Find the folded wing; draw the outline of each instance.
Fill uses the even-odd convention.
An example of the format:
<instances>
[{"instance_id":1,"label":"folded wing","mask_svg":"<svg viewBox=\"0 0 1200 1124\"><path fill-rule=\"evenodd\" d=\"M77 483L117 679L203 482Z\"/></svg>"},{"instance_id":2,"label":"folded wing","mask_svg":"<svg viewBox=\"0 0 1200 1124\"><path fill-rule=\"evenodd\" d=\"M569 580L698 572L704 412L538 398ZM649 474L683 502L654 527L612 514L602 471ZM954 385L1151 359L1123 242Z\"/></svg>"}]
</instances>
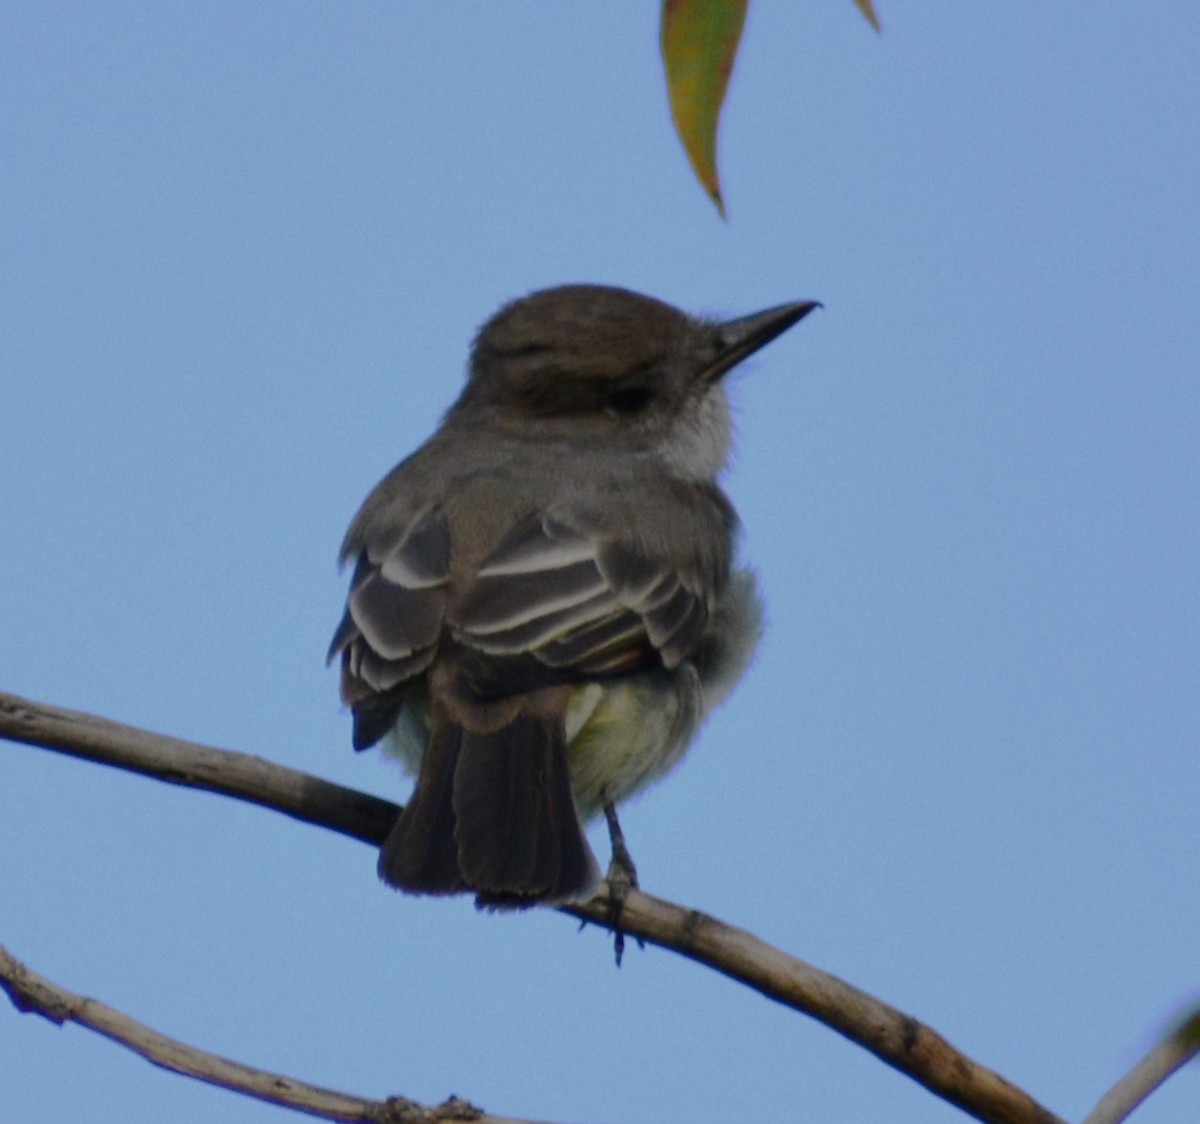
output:
<instances>
[{"instance_id":1,"label":"folded wing","mask_svg":"<svg viewBox=\"0 0 1200 1124\"><path fill-rule=\"evenodd\" d=\"M329 657L342 656L342 696L355 712L355 747L373 745L392 725L414 680L431 666L440 648L461 668L460 682L482 701L578 680L627 674L649 666L676 667L696 647L709 617L710 595L676 569L598 531L576 513L524 519L472 573L452 576L452 541L444 512L436 508L422 513L378 556L369 543L358 559L344 615L330 647Z\"/></svg>"}]
</instances>

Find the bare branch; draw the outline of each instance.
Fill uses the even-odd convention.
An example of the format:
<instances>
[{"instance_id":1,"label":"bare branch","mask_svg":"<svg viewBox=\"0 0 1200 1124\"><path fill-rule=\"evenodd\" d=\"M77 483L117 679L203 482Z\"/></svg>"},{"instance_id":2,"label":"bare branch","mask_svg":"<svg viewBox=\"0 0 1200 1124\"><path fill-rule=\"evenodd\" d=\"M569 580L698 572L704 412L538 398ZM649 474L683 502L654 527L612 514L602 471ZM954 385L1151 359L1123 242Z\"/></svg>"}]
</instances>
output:
<instances>
[{"instance_id":1,"label":"bare branch","mask_svg":"<svg viewBox=\"0 0 1200 1124\"><path fill-rule=\"evenodd\" d=\"M1152 1093L1175 1072L1192 1059L1200 1055L1200 1007L1185 1018L1179 1026L1161 1041L1124 1077L1104 1096L1082 1124L1117 1124L1125 1119Z\"/></svg>"},{"instance_id":2,"label":"bare branch","mask_svg":"<svg viewBox=\"0 0 1200 1124\"><path fill-rule=\"evenodd\" d=\"M827 1025L965 1112L989 1124L1062 1124L1062 1120L1005 1079L960 1052L938 1034L906 1014L740 930L704 914L632 890L624 904L620 922L624 932L678 952ZM381 844L400 809L393 804L257 758L162 736L81 713L44 705L0 692L0 736L132 770L173 783L202 788L256 803L377 846ZM568 914L604 925L612 915L606 891L587 904L562 908Z\"/></svg>"},{"instance_id":3,"label":"bare branch","mask_svg":"<svg viewBox=\"0 0 1200 1124\"><path fill-rule=\"evenodd\" d=\"M1061 1119L1005 1079L957 1050L942 1036L910 1016L827 973L764 942L752 934L695 910L686 909L635 890L629 893L621 914L621 928L650 942L681 953L827 1025L965 1112L991 1124L1062 1124ZM605 904L598 909L596 899L582 907L563 907L565 911L602 922L607 915L607 898L601 899Z\"/></svg>"},{"instance_id":4,"label":"bare branch","mask_svg":"<svg viewBox=\"0 0 1200 1124\"><path fill-rule=\"evenodd\" d=\"M453 1121L473 1121L482 1124L523 1124L516 1120L489 1115L456 1097L437 1107L426 1107L402 1097L390 1097L384 1101L370 1100L308 1084L292 1078L251 1067L196 1048L159 1033L99 1001L72 993L30 970L0 945L0 985L19 1011L38 1014L59 1025L71 1021L107 1037L164 1069L283 1107L332 1121L372 1122L376 1124L436 1124Z\"/></svg>"},{"instance_id":5,"label":"bare branch","mask_svg":"<svg viewBox=\"0 0 1200 1124\"><path fill-rule=\"evenodd\" d=\"M125 725L88 714L28 700L0 691L0 737L136 772L172 784L203 789L266 807L302 821L332 830L373 845L381 845L401 809L396 804L248 754L218 749Z\"/></svg>"}]
</instances>

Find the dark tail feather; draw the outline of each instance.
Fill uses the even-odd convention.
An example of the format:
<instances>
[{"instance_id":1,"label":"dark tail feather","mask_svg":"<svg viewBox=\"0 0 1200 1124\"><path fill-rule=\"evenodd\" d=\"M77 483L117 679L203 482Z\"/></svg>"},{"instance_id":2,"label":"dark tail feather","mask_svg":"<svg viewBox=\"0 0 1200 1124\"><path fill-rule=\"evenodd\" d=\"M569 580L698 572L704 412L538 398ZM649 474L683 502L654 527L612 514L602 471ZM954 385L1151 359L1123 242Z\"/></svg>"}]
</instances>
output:
<instances>
[{"instance_id":1,"label":"dark tail feather","mask_svg":"<svg viewBox=\"0 0 1200 1124\"><path fill-rule=\"evenodd\" d=\"M452 798L455 771L459 758L463 733L460 727L444 721L434 722L429 745L424 756L417 785L410 800L387 838L378 861L378 873L386 883L409 892L432 894L452 894L466 888L459 866Z\"/></svg>"},{"instance_id":2,"label":"dark tail feather","mask_svg":"<svg viewBox=\"0 0 1200 1124\"><path fill-rule=\"evenodd\" d=\"M460 866L466 883L476 891L479 904L511 907L586 898L597 888L600 872L587 842L570 787L561 717L525 706L504 728L489 734L464 732L453 792Z\"/></svg>"},{"instance_id":3,"label":"dark tail feather","mask_svg":"<svg viewBox=\"0 0 1200 1124\"><path fill-rule=\"evenodd\" d=\"M413 796L385 843L379 862L380 876L390 884L413 893L448 894L468 889L475 891L480 905L519 908L539 903L586 899L597 889L601 875L584 834L570 786L561 718L524 705L509 724L493 732L479 733L456 725L435 703L430 741Z\"/></svg>"}]
</instances>

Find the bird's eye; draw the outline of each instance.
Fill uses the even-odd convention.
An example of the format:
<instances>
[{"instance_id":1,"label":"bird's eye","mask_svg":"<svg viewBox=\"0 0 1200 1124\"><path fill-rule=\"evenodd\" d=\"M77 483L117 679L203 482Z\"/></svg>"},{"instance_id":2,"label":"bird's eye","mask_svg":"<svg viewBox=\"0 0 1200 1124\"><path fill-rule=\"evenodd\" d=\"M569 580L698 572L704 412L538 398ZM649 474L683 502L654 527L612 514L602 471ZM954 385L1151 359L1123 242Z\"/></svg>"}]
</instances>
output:
<instances>
[{"instance_id":1,"label":"bird's eye","mask_svg":"<svg viewBox=\"0 0 1200 1124\"><path fill-rule=\"evenodd\" d=\"M650 388L643 384L630 384L617 388L608 398L608 405L612 410L621 415L632 415L642 412L651 402L653 398L653 393Z\"/></svg>"}]
</instances>

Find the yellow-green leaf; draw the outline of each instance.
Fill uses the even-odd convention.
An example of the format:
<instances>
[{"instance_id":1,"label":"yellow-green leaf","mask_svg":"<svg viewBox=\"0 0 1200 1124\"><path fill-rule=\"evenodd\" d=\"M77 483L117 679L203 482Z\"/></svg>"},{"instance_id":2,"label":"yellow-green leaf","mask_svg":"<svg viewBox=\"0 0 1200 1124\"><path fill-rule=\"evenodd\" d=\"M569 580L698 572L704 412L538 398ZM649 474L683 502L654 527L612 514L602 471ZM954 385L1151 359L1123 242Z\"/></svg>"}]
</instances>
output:
<instances>
[{"instance_id":1,"label":"yellow-green leaf","mask_svg":"<svg viewBox=\"0 0 1200 1124\"><path fill-rule=\"evenodd\" d=\"M723 217L725 213L716 164L717 130L718 122L744 23L748 0L663 0L661 46L666 72L670 105L675 126L696 175Z\"/></svg>"},{"instance_id":2,"label":"yellow-green leaf","mask_svg":"<svg viewBox=\"0 0 1200 1124\"><path fill-rule=\"evenodd\" d=\"M854 0L856 5L875 31L880 32L882 27L874 10L872 0Z\"/></svg>"}]
</instances>

